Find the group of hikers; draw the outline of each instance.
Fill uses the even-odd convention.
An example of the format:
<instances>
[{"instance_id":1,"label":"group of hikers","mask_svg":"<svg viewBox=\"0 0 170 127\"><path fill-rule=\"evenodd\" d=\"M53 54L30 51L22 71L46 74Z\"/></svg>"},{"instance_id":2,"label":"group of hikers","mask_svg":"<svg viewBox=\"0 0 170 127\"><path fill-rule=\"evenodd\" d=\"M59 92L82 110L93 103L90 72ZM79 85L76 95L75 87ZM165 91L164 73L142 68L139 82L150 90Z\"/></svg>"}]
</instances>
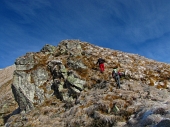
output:
<instances>
[{"instance_id":1,"label":"group of hikers","mask_svg":"<svg viewBox=\"0 0 170 127\"><path fill-rule=\"evenodd\" d=\"M117 85L117 88L120 89L120 79L121 73L119 72L117 67L115 67L114 69L113 67L112 76L114 78ZM104 64L106 61L100 57L97 62L96 64L99 64L100 72L103 73L104 71Z\"/></svg>"}]
</instances>

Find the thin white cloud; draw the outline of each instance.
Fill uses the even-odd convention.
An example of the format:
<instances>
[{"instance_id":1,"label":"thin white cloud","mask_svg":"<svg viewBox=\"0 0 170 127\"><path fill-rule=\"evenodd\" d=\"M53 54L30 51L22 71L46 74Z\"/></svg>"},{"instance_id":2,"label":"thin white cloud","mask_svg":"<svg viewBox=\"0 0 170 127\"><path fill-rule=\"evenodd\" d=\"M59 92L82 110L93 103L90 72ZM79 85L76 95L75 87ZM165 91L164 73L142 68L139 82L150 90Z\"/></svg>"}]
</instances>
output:
<instances>
[{"instance_id":1,"label":"thin white cloud","mask_svg":"<svg viewBox=\"0 0 170 127\"><path fill-rule=\"evenodd\" d=\"M45 0L31 0L27 1L19 0L18 1L14 0L9 0L11 1L6 1L4 2L8 5L9 9L10 9L19 14L23 16L28 15L35 15L36 11L35 13L36 9L41 9L47 6L50 6L50 2L49 2Z\"/></svg>"},{"instance_id":2,"label":"thin white cloud","mask_svg":"<svg viewBox=\"0 0 170 127\"><path fill-rule=\"evenodd\" d=\"M157 38L161 36L168 31L169 31L170 27L170 16L169 7L170 3L169 1L169 5L163 1L147 1L149 2L144 1L140 0L142 1L138 1L138 3L131 3L131 6L128 5L130 4L124 4L128 9L127 8L127 13L131 13L127 15L129 15L129 19L127 19L127 22L129 22L128 26L125 29L126 33L124 34L133 42L131 43L136 43L143 42L149 39ZM132 12L130 11L134 11L134 15Z\"/></svg>"}]
</instances>

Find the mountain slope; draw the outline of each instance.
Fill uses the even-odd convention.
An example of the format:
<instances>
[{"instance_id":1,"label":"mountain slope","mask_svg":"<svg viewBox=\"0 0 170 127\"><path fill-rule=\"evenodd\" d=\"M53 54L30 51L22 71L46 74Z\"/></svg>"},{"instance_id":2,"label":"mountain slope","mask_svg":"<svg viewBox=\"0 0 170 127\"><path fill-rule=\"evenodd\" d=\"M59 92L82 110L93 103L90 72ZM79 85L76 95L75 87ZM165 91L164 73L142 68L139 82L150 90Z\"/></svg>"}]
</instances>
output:
<instances>
[{"instance_id":1,"label":"mountain slope","mask_svg":"<svg viewBox=\"0 0 170 127\"><path fill-rule=\"evenodd\" d=\"M149 126L160 125L163 119L169 119L169 90L170 80L169 75L170 73L169 64L157 62L138 55L123 52L100 47L91 44L86 42L82 42L78 40L63 40L58 46L46 45L42 48L40 52L32 53L28 53L24 56L17 58L15 63L16 67L12 88L15 99L19 106L20 114L12 116L7 121L6 126L14 126L18 125L23 126L67 126L71 127L80 126L86 127L119 126ZM116 85L114 80L111 75L112 71L115 66L119 67L119 70L125 74L125 76L121 78L121 89L116 89ZM96 63L99 56L106 60L104 73L100 73L98 66Z\"/></svg>"},{"instance_id":2,"label":"mountain slope","mask_svg":"<svg viewBox=\"0 0 170 127\"><path fill-rule=\"evenodd\" d=\"M0 71L0 110L1 108L0 113L0 124L1 126L5 124L3 123L6 122L6 121L10 115L18 106L14 99L13 94L11 89L11 85L13 81L12 82L13 78L13 73L16 68L15 69L15 65L11 65L13 66L10 66L1 70Z\"/></svg>"}]
</instances>

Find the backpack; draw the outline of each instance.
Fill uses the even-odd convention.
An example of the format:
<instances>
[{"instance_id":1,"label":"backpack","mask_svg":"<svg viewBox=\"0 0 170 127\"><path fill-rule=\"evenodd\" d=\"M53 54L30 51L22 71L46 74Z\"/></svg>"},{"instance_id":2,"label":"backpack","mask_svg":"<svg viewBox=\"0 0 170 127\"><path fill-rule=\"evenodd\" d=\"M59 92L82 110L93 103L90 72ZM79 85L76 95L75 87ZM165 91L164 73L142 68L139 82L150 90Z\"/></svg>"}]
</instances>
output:
<instances>
[{"instance_id":1,"label":"backpack","mask_svg":"<svg viewBox=\"0 0 170 127\"><path fill-rule=\"evenodd\" d=\"M118 69L113 69L112 76L115 77L119 75L118 73L120 73L116 70Z\"/></svg>"}]
</instances>

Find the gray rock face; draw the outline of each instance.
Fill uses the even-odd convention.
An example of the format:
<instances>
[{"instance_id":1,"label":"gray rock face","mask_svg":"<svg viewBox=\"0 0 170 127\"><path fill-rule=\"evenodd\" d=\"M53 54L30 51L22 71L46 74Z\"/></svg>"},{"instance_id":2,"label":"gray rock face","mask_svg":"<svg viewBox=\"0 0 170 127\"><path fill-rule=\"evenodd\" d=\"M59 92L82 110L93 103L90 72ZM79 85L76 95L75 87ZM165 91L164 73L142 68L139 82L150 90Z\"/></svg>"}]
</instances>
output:
<instances>
[{"instance_id":1,"label":"gray rock face","mask_svg":"<svg viewBox=\"0 0 170 127\"><path fill-rule=\"evenodd\" d=\"M48 71L46 69L38 67L36 70L33 70L29 72L18 70L17 69L14 73L13 87L12 87L15 98L18 103L21 110L31 110L34 106L34 104L40 104L45 100L44 89L40 88L43 87L46 82L49 78L50 77Z\"/></svg>"},{"instance_id":2,"label":"gray rock face","mask_svg":"<svg viewBox=\"0 0 170 127\"><path fill-rule=\"evenodd\" d=\"M49 62L48 66L51 71L51 73L53 76L53 81L54 79L53 85L54 86L52 86L57 97L58 96L61 100L66 101L72 101L74 96L75 96L75 94L79 93L83 90L83 86L86 82L82 80L75 76L73 71L67 71L67 70L64 65L63 65L61 61L58 61L54 60L56 61L52 60L54 61ZM70 95L72 96L67 96Z\"/></svg>"},{"instance_id":3,"label":"gray rock face","mask_svg":"<svg viewBox=\"0 0 170 127\"><path fill-rule=\"evenodd\" d=\"M77 98L78 94L83 90L83 86L86 82L77 77L72 70L72 69L79 68L85 68L84 64L78 62L70 64L69 59L67 63L68 64L69 63L70 70L69 72L63 63L62 64L62 59L50 55L50 53L52 53L56 52L63 55L63 51L69 53L69 57L75 58L77 55L81 55L81 48L80 44L76 41L76 42L63 41L59 46L59 49L53 46L49 45L45 45L41 50L41 52L37 53L28 53L24 56L17 59L16 60L15 65L16 63L16 69L14 73L14 78L12 88L15 98L18 104L21 111L26 111L26 112L33 109L36 105L38 105L42 104L45 100L54 95L55 95L63 101L70 102L74 101L74 98Z\"/></svg>"},{"instance_id":4,"label":"gray rock face","mask_svg":"<svg viewBox=\"0 0 170 127\"><path fill-rule=\"evenodd\" d=\"M55 48L57 47L47 44L40 50L41 52L54 53L55 52Z\"/></svg>"},{"instance_id":5,"label":"gray rock face","mask_svg":"<svg viewBox=\"0 0 170 127\"><path fill-rule=\"evenodd\" d=\"M63 54L61 55L66 54L67 54L71 56L76 56L81 55L82 51L81 44L80 46L80 41L78 40L65 40L61 42L58 46L59 50L59 54Z\"/></svg>"}]
</instances>

